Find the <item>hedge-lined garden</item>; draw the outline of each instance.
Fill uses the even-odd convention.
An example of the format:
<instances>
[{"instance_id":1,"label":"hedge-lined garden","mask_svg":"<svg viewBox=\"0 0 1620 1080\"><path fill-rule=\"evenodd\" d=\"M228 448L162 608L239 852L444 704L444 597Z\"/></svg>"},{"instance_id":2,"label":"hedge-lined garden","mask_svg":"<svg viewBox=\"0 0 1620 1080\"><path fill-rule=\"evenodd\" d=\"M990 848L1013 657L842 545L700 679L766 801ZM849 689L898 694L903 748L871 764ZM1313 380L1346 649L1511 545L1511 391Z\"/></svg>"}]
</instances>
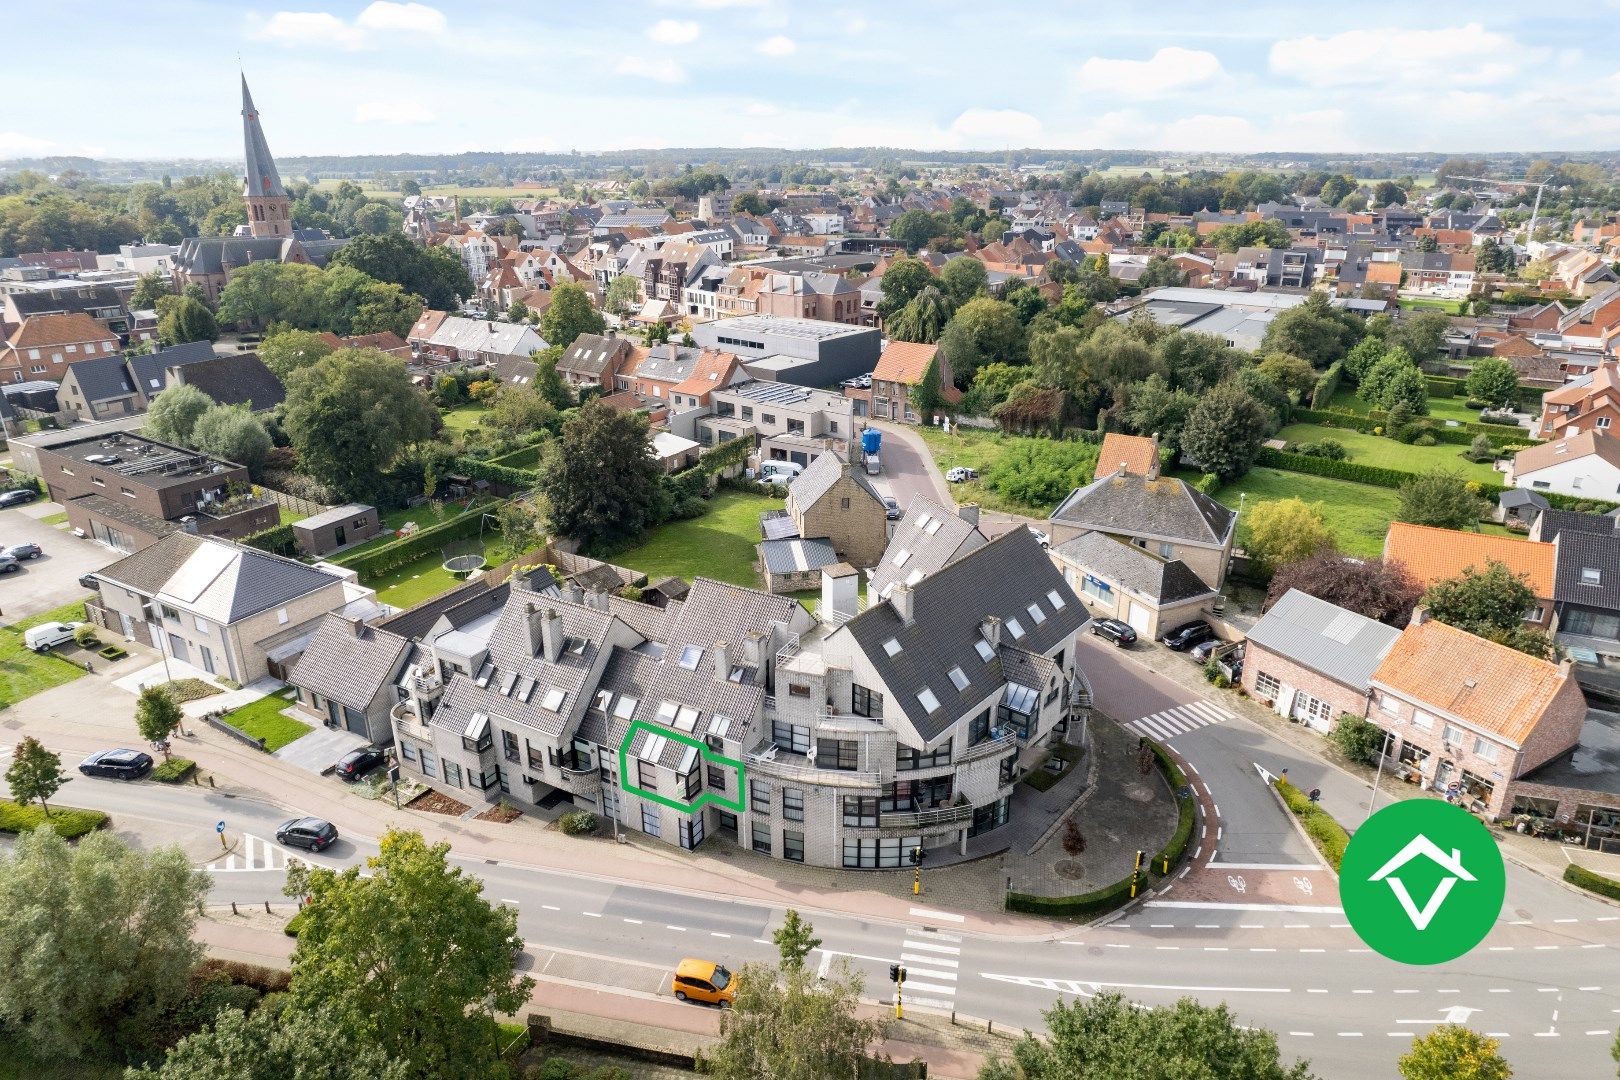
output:
<instances>
[{"instance_id":1,"label":"hedge-lined garden","mask_svg":"<svg viewBox=\"0 0 1620 1080\"><path fill-rule=\"evenodd\" d=\"M17 834L32 831L48 823L57 833L67 839L76 839L107 825L110 819L106 813L95 810L53 806L48 816L40 806L32 803L24 805L9 799L0 798L0 833Z\"/></svg>"}]
</instances>

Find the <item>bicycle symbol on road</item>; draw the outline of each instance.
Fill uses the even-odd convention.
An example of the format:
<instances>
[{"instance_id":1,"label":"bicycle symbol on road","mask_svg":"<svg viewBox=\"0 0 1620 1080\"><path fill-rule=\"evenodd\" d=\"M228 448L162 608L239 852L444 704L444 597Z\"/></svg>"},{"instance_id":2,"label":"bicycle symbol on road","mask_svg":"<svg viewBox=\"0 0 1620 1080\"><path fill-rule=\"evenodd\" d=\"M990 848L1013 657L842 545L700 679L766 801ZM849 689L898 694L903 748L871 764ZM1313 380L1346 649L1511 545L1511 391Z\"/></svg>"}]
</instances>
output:
<instances>
[{"instance_id":1,"label":"bicycle symbol on road","mask_svg":"<svg viewBox=\"0 0 1620 1080\"><path fill-rule=\"evenodd\" d=\"M1227 880L1230 887L1237 892L1241 894L1246 893L1246 881L1244 877L1240 875L1228 875Z\"/></svg>"},{"instance_id":2,"label":"bicycle symbol on road","mask_svg":"<svg viewBox=\"0 0 1620 1080\"><path fill-rule=\"evenodd\" d=\"M1293 880L1297 888L1306 895L1309 896L1313 894L1313 884L1309 878L1296 876Z\"/></svg>"}]
</instances>

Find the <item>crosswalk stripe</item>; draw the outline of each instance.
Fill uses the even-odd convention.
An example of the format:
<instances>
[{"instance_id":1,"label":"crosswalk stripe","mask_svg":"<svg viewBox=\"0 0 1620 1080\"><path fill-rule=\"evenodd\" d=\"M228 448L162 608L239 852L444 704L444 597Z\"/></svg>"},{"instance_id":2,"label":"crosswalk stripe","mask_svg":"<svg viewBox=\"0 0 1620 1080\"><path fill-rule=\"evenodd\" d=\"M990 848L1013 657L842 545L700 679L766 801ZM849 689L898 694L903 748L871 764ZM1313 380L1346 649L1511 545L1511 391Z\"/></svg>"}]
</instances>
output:
<instances>
[{"instance_id":1,"label":"crosswalk stripe","mask_svg":"<svg viewBox=\"0 0 1620 1080\"><path fill-rule=\"evenodd\" d=\"M1172 709L1160 714L1156 718L1160 723L1173 729L1177 735L1183 734L1201 725L1201 721L1195 716L1186 715L1180 709Z\"/></svg>"},{"instance_id":2,"label":"crosswalk stripe","mask_svg":"<svg viewBox=\"0 0 1620 1080\"><path fill-rule=\"evenodd\" d=\"M940 978L949 980L953 982L958 979L958 973L920 968L908 968L908 978L915 976L921 976L925 978Z\"/></svg>"},{"instance_id":3,"label":"crosswalk stripe","mask_svg":"<svg viewBox=\"0 0 1620 1080\"><path fill-rule=\"evenodd\" d=\"M907 962L921 963L952 967L960 967L960 961L942 956L918 955L902 952L900 959Z\"/></svg>"},{"instance_id":4,"label":"crosswalk stripe","mask_svg":"<svg viewBox=\"0 0 1620 1080\"><path fill-rule=\"evenodd\" d=\"M953 946L935 944L931 942L920 941L909 937L905 943L905 948L917 949L932 952L957 955L961 952L960 948Z\"/></svg>"},{"instance_id":5,"label":"crosswalk stripe","mask_svg":"<svg viewBox=\"0 0 1620 1080\"><path fill-rule=\"evenodd\" d=\"M1199 701L1187 704L1188 709L1204 717L1206 723L1221 723L1232 718L1232 714L1221 708L1206 701Z\"/></svg>"},{"instance_id":6,"label":"crosswalk stripe","mask_svg":"<svg viewBox=\"0 0 1620 1080\"><path fill-rule=\"evenodd\" d=\"M951 986L921 982L914 982L908 978L904 988L950 995L954 995L956 988Z\"/></svg>"},{"instance_id":7,"label":"crosswalk stripe","mask_svg":"<svg viewBox=\"0 0 1620 1080\"><path fill-rule=\"evenodd\" d=\"M1161 740L1173 739L1182 732L1172 728L1157 716L1145 718L1140 722L1155 737Z\"/></svg>"}]
</instances>

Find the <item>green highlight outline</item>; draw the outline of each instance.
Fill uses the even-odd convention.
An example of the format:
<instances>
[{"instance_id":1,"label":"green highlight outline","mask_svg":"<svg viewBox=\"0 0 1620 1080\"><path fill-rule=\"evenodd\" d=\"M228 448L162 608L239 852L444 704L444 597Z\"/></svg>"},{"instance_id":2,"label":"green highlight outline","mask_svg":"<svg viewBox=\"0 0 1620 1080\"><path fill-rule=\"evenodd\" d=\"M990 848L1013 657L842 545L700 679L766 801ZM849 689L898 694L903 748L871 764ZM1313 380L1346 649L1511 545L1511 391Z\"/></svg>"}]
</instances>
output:
<instances>
[{"instance_id":1,"label":"green highlight outline","mask_svg":"<svg viewBox=\"0 0 1620 1080\"><path fill-rule=\"evenodd\" d=\"M746 781L746 770L742 761L715 753L702 741L693 736L668 728L649 720L640 720L632 722L618 750L620 787L638 796L688 814L695 812L711 802L732 812L745 813L743 797ZM638 730L645 730L677 741L697 749L702 761L718 763L735 769L738 779L738 797L734 802L706 789L691 803L651 792L629 781L627 765L628 749Z\"/></svg>"}]
</instances>

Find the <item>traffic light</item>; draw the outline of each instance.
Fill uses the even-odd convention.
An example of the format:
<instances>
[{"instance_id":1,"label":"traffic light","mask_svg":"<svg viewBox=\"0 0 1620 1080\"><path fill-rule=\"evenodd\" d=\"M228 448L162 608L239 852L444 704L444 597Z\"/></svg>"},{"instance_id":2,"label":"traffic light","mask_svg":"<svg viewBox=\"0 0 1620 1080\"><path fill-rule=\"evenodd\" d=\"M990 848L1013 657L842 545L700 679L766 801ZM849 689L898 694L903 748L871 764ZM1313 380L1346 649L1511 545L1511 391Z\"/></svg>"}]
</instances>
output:
<instances>
[{"instance_id":1,"label":"traffic light","mask_svg":"<svg viewBox=\"0 0 1620 1080\"><path fill-rule=\"evenodd\" d=\"M889 966L889 977L891 982L899 983L899 976L900 968L898 963L891 963Z\"/></svg>"},{"instance_id":2,"label":"traffic light","mask_svg":"<svg viewBox=\"0 0 1620 1080\"><path fill-rule=\"evenodd\" d=\"M924 850L920 845L912 849L910 855L913 866L919 866L923 863L925 856Z\"/></svg>"}]
</instances>

